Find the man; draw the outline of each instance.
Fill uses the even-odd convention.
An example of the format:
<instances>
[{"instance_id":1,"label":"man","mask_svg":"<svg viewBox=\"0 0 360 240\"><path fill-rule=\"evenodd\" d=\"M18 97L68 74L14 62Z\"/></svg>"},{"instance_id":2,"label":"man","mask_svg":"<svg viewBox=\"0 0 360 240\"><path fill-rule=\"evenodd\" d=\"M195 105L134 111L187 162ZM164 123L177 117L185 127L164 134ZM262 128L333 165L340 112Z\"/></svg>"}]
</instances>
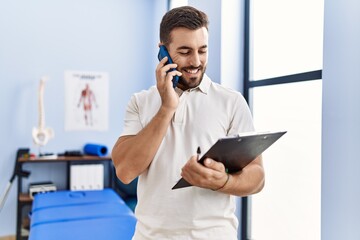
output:
<instances>
[{"instance_id":1,"label":"man","mask_svg":"<svg viewBox=\"0 0 360 240\"><path fill-rule=\"evenodd\" d=\"M264 182L264 175L261 156L239 172L227 175L224 165L211 159L206 159L203 166L197 162L196 150L199 146L203 151L208 149L220 138L254 130L249 108L240 93L225 88L211 81L205 73L208 59L208 19L206 14L192 7L187 6L173 9L164 15L160 27L160 45L165 45L174 63L166 65L167 57L161 60L156 69L156 85L147 90L134 95L128 105L123 133L114 146L112 156L117 175L122 182L129 183L138 176L138 203L135 213L138 220L134 240L151 239L224 239L228 240L237 239L237 228L238 224L235 214L235 196L244 196L258 192L262 189ZM181 176L194 186L174 190L170 190ZM172 79L175 75L180 77L177 87L173 88ZM173 68L177 70L168 71Z\"/></svg>"}]
</instances>

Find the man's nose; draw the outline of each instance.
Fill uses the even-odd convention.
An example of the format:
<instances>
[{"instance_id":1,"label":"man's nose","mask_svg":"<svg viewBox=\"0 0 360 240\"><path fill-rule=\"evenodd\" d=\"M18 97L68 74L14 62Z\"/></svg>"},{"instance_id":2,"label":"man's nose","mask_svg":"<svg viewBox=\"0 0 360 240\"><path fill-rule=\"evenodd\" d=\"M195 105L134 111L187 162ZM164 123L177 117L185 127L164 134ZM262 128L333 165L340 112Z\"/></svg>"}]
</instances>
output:
<instances>
[{"instance_id":1,"label":"man's nose","mask_svg":"<svg viewBox=\"0 0 360 240\"><path fill-rule=\"evenodd\" d=\"M200 55L198 53L194 53L193 55L192 53L190 60L190 65L192 66L196 66L194 67L200 66L201 62L200 61Z\"/></svg>"}]
</instances>

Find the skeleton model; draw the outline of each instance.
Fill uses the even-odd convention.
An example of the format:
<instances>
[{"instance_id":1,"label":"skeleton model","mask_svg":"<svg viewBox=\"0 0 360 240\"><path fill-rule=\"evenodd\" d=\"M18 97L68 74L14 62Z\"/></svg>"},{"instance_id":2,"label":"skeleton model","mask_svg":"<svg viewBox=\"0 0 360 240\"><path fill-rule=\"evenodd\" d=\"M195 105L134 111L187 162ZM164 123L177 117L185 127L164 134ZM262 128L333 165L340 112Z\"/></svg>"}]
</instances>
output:
<instances>
[{"instance_id":1,"label":"skeleton model","mask_svg":"<svg viewBox=\"0 0 360 240\"><path fill-rule=\"evenodd\" d=\"M38 98L39 121L39 123L38 127L34 127L32 131L32 135L34 143L39 146L45 146L50 139L54 137L54 132L52 128L46 127L45 126L45 118L44 107L44 103L43 99L45 82L46 82L48 78L46 77L42 77L40 81L39 93Z\"/></svg>"}]
</instances>

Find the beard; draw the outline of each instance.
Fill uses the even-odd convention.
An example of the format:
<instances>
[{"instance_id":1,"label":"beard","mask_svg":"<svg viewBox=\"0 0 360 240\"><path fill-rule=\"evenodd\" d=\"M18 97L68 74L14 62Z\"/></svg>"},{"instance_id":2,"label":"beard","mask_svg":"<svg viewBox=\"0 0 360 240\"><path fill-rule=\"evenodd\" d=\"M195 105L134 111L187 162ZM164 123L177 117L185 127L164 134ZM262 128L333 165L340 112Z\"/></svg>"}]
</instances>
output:
<instances>
[{"instance_id":1,"label":"beard","mask_svg":"<svg viewBox=\"0 0 360 240\"><path fill-rule=\"evenodd\" d=\"M179 77L179 86L182 90L186 90L188 89L197 87L201 82L204 76L206 70L206 66L204 67L201 66L196 68L192 67L186 67L181 69L184 71L186 70L184 69L190 69L188 70L195 69L199 69L200 73L200 76L198 77L194 77L188 78L182 77L184 76Z\"/></svg>"}]
</instances>

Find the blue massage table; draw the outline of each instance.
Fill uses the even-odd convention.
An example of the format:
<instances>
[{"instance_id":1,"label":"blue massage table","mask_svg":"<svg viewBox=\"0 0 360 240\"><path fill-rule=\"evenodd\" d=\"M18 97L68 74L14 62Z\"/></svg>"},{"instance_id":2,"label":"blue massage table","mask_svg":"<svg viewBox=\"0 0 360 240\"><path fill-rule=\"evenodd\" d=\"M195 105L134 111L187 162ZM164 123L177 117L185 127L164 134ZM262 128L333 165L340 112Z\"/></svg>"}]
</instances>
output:
<instances>
[{"instance_id":1,"label":"blue massage table","mask_svg":"<svg viewBox=\"0 0 360 240\"><path fill-rule=\"evenodd\" d=\"M136 221L134 214L121 198L111 189L105 189L100 191L61 191L35 195L30 218L31 219L29 240L61 240L74 239L78 240L82 239L101 240L105 239L110 240L120 239L123 240L131 239L134 233Z\"/></svg>"}]
</instances>

